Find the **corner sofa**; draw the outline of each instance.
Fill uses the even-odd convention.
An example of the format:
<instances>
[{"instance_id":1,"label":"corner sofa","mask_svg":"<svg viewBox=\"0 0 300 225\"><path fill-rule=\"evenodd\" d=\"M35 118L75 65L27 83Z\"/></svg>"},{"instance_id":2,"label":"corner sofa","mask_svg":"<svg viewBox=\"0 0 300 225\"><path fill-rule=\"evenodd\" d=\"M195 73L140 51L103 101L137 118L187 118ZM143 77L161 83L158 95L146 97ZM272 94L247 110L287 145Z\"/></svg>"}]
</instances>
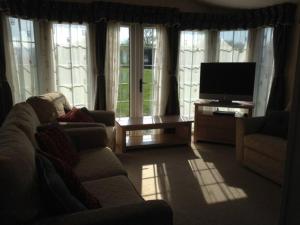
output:
<instances>
[{"instance_id":1,"label":"corner sofa","mask_svg":"<svg viewBox=\"0 0 300 225\"><path fill-rule=\"evenodd\" d=\"M13 107L0 129L0 197L1 201L0 206L1 225L34 224L61 225L65 224L80 225L121 225L138 225L142 224L151 225L172 225L172 212L169 206L162 200L146 201L139 195L127 176L127 174L122 165L115 155L106 145L105 141L101 140L101 127L68 129L72 138L78 138L82 137L86 140L86 145L82 142L76 143L80 158L80 162L75 166L74 170L81 180L83 185L98 199L102 207L98 209L86 210L70 214L50 216L44 216L45 204L42 197L39 185L36 168L35 159L36 150L38 147L35 137L36 128L41 125L38 117L30 104L24 103L19 103Z\"/></svg>"},{"instance_id":2,"label":"corner sofa","mask_svg":"<svg viewBox=\"0 0 300 225\"><path fill-rule=\"evenodd\" d=\"M270 135L260 132L265 122L266 117L255 117L251 118L237 118L236 127L236 155L237 161L241 163L245 166L262 175L270 179L279 184L282 184L283 180L284 172L284 168L286 156L287 146L287 140L284 138Z\"/></svg>"}]
</instances>

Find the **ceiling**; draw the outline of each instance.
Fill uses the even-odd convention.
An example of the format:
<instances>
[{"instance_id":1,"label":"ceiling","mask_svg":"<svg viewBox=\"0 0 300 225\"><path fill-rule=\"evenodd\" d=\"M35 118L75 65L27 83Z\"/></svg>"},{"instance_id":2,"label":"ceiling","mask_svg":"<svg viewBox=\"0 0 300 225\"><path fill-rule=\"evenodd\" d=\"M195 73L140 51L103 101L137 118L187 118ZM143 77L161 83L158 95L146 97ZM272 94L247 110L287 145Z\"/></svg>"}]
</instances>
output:
<instances>
[{"instance_id":1,"label":"ceiling","mask_svg":"<svg viewBox=\"0 0 300 225\"><path fill-rule=\"evenodd\" d=\"M217 6L235 8L259 8L273 5L288 2L292 2L300 4L300 0L193 0L199 2L199 3L210 4Z\"/></svg>"},{"instance_id":2,"label":"ceiling","mask_svg":"<svg viewBox=\"0 0 300 225\"><path fill-rule=\"evenodd\" d=\"M283 3L288 2L292 2L300 4L300 0L55 0L58 1L85 2L101 1L114 2L143 5L148 5L169 7L173 7L178 8L183 11L199 11L207 9L215 9L215 10L219 9L223 10L225 8L236 8L247 9L260 8L264 7Z\"/></svg>"}]
</instances>

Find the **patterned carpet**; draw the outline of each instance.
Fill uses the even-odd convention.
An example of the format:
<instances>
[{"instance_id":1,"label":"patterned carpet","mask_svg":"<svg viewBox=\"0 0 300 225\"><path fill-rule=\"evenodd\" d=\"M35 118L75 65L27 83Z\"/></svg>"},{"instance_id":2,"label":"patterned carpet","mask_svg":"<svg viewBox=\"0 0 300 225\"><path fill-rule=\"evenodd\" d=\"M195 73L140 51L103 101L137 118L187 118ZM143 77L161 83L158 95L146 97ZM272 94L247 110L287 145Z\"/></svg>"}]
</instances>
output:
<instances>
[{"instance_id":1,"label":"patterned carpet","mask_svg":"<svg viewBox=\"0 0 300 225\"><path fill-rule=\"evenodd\" d=\"M174 213L174 225L181 225L277 225L279 216L281 190L279 186L247 169L242 167L235 162L234 147L221 145L203 144L192 145L192 148L185 146L177 147L136 150L120 155L119 157L128 171L129 177L137 189L145 199L165 199L171 206Z\"/></svg>"}]
</instances>

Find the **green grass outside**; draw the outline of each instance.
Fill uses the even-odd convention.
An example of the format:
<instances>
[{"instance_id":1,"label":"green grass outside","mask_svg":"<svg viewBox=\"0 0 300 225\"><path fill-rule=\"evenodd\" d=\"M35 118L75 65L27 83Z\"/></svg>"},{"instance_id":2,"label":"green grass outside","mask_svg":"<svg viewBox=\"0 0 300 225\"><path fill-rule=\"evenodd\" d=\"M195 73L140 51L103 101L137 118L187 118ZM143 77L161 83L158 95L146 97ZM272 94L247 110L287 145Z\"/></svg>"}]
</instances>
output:
<instances>
[{"instance_id":1,"label":"green grass outside","mask_svg":"<svg viewBox=\"0 0 300 225\"><path fill-rule=\"evenodd\" d=\"M118 93L117 114L118 117L129 116L129 68L124 67L120 69L120 73L119 82L120 83ZM153 86L152 81L153 83L152 69L144 69L144 83L145 83L143 87L143 114L146 115L151 115L152 107L152 103L151 101L153 97L152 96L152 88Z\"/></svg>"}]
</instances>

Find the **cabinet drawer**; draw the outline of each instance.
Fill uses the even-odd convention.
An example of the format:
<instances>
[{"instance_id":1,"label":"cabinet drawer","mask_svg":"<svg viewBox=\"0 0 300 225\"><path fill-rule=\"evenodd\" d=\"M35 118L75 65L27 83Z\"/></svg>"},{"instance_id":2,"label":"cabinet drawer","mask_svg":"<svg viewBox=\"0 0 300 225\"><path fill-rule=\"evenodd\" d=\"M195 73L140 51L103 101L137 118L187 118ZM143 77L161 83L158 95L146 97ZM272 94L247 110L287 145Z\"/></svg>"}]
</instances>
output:
<instances>
[{"instance_id":1,"label":"cabinet drawer","mask_svg":"<svg viewBox=\"0 0 300 225\"><path fill-rule=\"evenodd\" d=\"M203 141L207 141L224 143L233 144L235 143L235 129L214 128L210 127L202 127L198 132L197 134L198 140Z\"/></svg>"},{"instance_id":2,"label":"cabinet drawer","mask_svg":"<svg viewBox=\"0 0 300 225\"><path fill-rule=\"evenodd\" d=\"M206 127L223 128L234 129L235 127L235 117L223 116L198 116L197 125L200 127Z\"/></svg>"}]
</instances>

